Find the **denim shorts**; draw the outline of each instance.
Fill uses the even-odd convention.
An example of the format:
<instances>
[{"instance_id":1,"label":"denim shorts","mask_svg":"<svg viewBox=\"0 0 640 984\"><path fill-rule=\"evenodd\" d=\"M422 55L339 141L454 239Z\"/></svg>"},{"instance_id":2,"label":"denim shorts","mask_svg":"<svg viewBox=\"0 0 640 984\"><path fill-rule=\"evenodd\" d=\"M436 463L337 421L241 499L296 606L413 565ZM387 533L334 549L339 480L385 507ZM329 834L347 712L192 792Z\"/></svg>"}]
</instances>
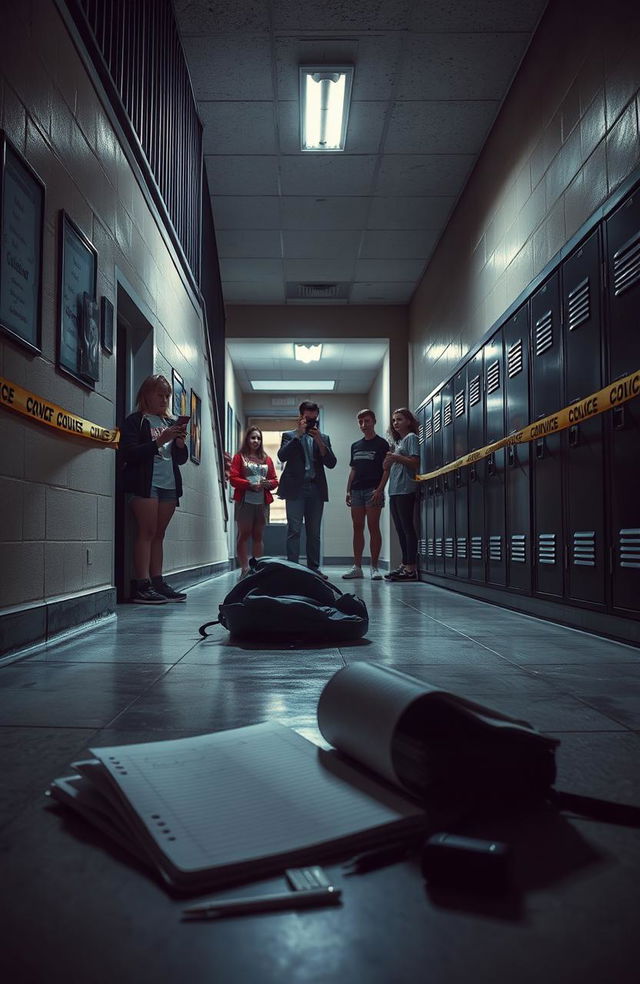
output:
<instances>
[{"instance_id":1,"label":"denim shorts","mask_svg":"<svg viewBox=\"0 0 640 984\"><path fill-rule=\"evenodd\" d=\"M374 488L367 489L351 489L351 507L366 507L372 507L371 498L372 495L375 490ZM385 503L384 493L374 507L374 508L383 507Z\"/></svg>"},{"instance_id":2,"label":"denim shorts","mask_svg":"<svg viewBox=\"0 0 640 984\"><path fill-rule=\"evenodd\" d=\"M162 502L165 501L170 501L177 502L176 488L168 489L152 486L148 497ZM130 493L128 496L129 500L136 498L146 498Z\"/></svg>"}]
</instances>

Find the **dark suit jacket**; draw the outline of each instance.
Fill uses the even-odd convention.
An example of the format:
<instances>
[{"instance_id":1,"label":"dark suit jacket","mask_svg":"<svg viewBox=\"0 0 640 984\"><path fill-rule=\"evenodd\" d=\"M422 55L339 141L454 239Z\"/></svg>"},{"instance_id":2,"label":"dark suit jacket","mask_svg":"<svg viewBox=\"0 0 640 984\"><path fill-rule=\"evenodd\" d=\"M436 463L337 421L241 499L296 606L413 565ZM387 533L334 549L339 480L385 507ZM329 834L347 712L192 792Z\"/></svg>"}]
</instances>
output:
<instances>
[{"instance_id":1,"label":"dark suit jacket","mask_svg":"<svg viewBox=\"0 0 640 984\"><path fill-rule=\"evenodd\" d=\"M278 488L278 497L285 499L294 499L302 497L303 491L305 464L304 450L301 442L298 438L297 431L283 432L278 457L285 465ZM315 482L319 487L323 501L328 501L328 491L324 468L334 468L336 464L336 458L332 450L329 437L321 432L321 437L327 449L325 456L321 455L315 442L313 446L314 458Z\"/></svg>"}]
</instances>

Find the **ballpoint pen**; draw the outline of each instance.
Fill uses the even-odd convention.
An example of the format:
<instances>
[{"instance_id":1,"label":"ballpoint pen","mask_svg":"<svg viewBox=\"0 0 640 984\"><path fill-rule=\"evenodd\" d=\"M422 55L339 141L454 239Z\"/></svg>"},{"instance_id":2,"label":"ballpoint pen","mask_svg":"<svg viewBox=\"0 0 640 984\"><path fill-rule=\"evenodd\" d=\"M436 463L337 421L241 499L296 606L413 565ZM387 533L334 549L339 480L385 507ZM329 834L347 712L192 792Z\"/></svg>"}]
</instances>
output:
<instances>
[{"instance_id":1,"label":"ballpoint pen","mask_svg":"<svg viewBox=\"0 0 640 984\"><path fill-rule=\"evenodd\" d=\"M217 919L239 914L319 907L325 905L337 905L341 903L341 890L329 886L321 889L281 893L219 901L214 900L191 906L183 910L183 920Z\"/></svg>"}]
</instances>

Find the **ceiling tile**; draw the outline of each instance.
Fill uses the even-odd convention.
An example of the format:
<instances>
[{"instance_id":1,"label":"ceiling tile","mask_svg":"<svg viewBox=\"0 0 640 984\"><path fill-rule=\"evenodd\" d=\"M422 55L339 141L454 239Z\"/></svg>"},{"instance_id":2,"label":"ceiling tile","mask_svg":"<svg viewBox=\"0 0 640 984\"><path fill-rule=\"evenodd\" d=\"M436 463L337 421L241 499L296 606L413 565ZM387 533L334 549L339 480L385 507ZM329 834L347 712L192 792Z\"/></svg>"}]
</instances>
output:
<instances>
[{"instance_id":1,"label":"ceiling tile","mask_svg":"<svg viewBox=\"0 0 640 984\"><path fill-rule=\"evenodd\" d=\"M475 156L470 154L396 155L387 154L383 157L376 183L375 195L431 195L440 193L446 195L459 193L475 161Z\"/></svg>"},{"instance_id":2,"label":"ceiling tile","mask_svg":"<svg viewBox=\"0 0 640 984\"><path fill-rule=\"evenodd\" d=\"M278 229L280 225L280 214L279 199L275 196L221 196L214 196L212 200L216 232L226 229Z\"/></svg>"},{"instance_id":3,"label":"ceiling tile","mask_svg":"<svg viewBox=\"0 0 640 984\"><path fill-rule=\"evenodd\" d=\"M244 195L249 188L257 195L276 195L278 191L278 162L276 157L262 156L246 156L236 155L222 156L206 155L205 162L211 195Z\"/></svg>"},{"instance_id":4,"label":"ceiling tile","mask_svg":"<svg viewBox=\"0 0 640 984\"><path fill-rule=\"evenodd\" d=\"M270 26L268 7L263 0L243 0L242 4L231 5L225 0L172 0L180 32L186 34L214 34L230 32L268 31Z\"/></svg>"},{"instance_id":5,"label":"ceiling tile","mask_svg":"<svg viewBox=\"0 0 640 984\"><path fill-rule=\"evenodd\" d=\"M304 258L317 258L344 259L351 260L355 258L360 242L361 234L359 230L351 231L339 231L309 230L293 231L285 230L283 234L284 252L285 258L299 259Z\"/></svg>"},{"instance_id":6,"label":"ceiling tile","mask_svg":"<svg viewBox=\"0 0 640 984\"><path fill-rule=\"evenodd\" d=\"M413 230L377 230L364 232L361 254L362 259L393 257L401 259L406 258L420 258L424 260L430 255L439 237L438 233L433 231Z\"/></svg>"},{"instance_id":7,"label":"ceiling tile","mask_svg":"<svg viewBox=\"0 0 640 984\"><path fill-rule=\"evenodd\" d=\"M355 277L356 281L386 281L390 282L411 281L415 285L416 280L421 276L424 268L424 260L420 259L363 259L358 261L356 265Z\"/></svg>"},{"instance_id":8,"label":"ceiling tile","mask_svg":"<svg viewBox=\"0 0 640 984\"><path fill-rule=\"evenodd\" d=\"M402 46L402 39L395 34L383 36L339 39L320 38L314 39L277 37L275 43L275 55L278 99L298 102L298 66L306 64L354 64L355 68L352 99L378 101L382 95L389 92L396 79L398 61Z\"/></svg>"},{"instance_id":9,"label":"ceiling tile","mask_svg":"<svg viewBox=\"0 0 640 984\"><path fill-rule=\"evenodd\" d=\"M346 261L333 258L316 260L305 258L303 259L286 259L283 263L285 281L316 282L324 283L335 282L341 282L352 278L354 260Z\"/></svg>"},{"instance_id":10,"label":"ceiling tile","mask_svg":"<svg viewBox=\"0 0 640 984\"><path fill-rule=\"evenodd\" d=\"M421 229L439 231L443 228L456 200L454 196L444 197L377 197L372 200L367 225L369 229Z\"/></svg>"},{"instance_id":11,"label":"ceiling tile","mask_svg":"<svg viewBox=\"0 0 640 984\"><path fill-rule=\"evenodd\" d=\"M219 258L232 258L253 257L264 258L280 258L282 254L280 234L279 230L216 230L216 236Z\"/></svg>"},{"instance_id":12,"label":"ceiling tile","mask_svg":"<svg viewBox=\"0 0 640 984\"><path fill-rule=\"evenodd\" d=\"M182 41L188 63L191 80L196 100L261 100L270 99L274 96L271 73L271 50L269 38L214 36L207 35L200 37L183 37Z\"/></svg>"},{"instance_id":13,"label":"ceiling tile","mask_svg":"<svg viewBox=\"0 0 640 984\"><path fill-rule=\"evenodd\" d=\"M286 156L281 159L281 171L282 191L283 195L307 195L312 187L316 195L360 195L369 193L376 165L376 157L371 155L351 156L300 154L296 156Z\"/></svg>"},{"instance_id":14,"label":"ceiling tile","mask_svg":"<svg viewBox=\"0 0 640 984\"><path fill-rule=\"evenodd\" d=\"M239 281L230 282L223 280L223 290L225 302L232 304L284 304L285 300L283 283L281 277L275 277L270 279L262 279L261 281L249 280L245 282Z\"/></svg>"},{"instance_id":15,"label":"ceiling tile","mask_svg":"<svg viewBox=\"0 0 640 984\"><path fill-rule=\"evenodd\" d=\"M203 141L203 153L212 155L231 154L274 154L277 150L274 122L274 106L272 102L199 102L199 113L204 126Z\"/></svg>"},{"instance_id":16,"label":"ceiling tile","mask_svg":"<svg viewBox=\"0 0 640 984\"><path fill-rule=\"evenodd\" d=\"M379 282L373 283L354 283L351 289L350 300L351 304L408 304L413 294L416 285L411 281L397 283Z\"/></svg>"},{"instance_id":17,"label":"ceiling tile","mask_svg":"<svg viewBox=\"0 0 640 984\"><path fill-rule=\"evenodd\" d=\"M440 101L396 103L393 109L384 147L386 154L420 153L427 149L433 154L451 154L478 153L494 120L499 107L498 101Z\"/></svg>"},{"instance_id":18,"label":"ceiling tile","mask_svg":"<svg viewBox=\"0 0 640 984\"><path fill-rule=\"evenodd\" d=\"M365 223L370 200L365 197L285 197L281 199L282 205L282 221L283 229L331 230L348 229L361 229Z\"/></svg>"},{"instance_id":19,"label":"ceiling tile","mask_svg":"<svg viewBox=\"0 0 640 984\"><path fill-rule=\"evenodd\" d=\"M402 31L407 29L410 21L410 10L412 6L412 0L389 0L373 3L369 0L305 0L304 4L296 0L270 0L274 31L293 31L297 32L320 31L324 32L348 30L366 33L375 30Z\"/></svg>"},{"instance_id":20,"label":"ceiling tile","mask_svg":"<svg viewBox=\"0 0 640 984\"><path fill-rule=\"evenodd\" d=\"M278 259L260 258L221 258L220 263L221 276L224 281L249 282L253 279L257 281L267 282L273 278L282 276L282 261Z\"/></svg>"},{"instance_id":21,"label":"ceiling tile","mask_svg":"<svg viewBox=\"0 0 640 984\"><path fill-rule=\"evenodd\" d=\"M397 100L500 100L524 53L529 39L528 34L446 34L412 37L407 40L406 55L396 94Z\"/></svg>"},{"instance_id":22,"label":"ceiling tile","mask_svg":"<svg viewBox=\"0 0 640 984\"><path fill-rule=\"evenodd\" d=\"M456 0L455 4L447 0L429 0L429 3L416 3L413 7L410 24L411 30L420 32L427 31L533 31L547 4L547 0Z\"/></svg>"}]
</instances>

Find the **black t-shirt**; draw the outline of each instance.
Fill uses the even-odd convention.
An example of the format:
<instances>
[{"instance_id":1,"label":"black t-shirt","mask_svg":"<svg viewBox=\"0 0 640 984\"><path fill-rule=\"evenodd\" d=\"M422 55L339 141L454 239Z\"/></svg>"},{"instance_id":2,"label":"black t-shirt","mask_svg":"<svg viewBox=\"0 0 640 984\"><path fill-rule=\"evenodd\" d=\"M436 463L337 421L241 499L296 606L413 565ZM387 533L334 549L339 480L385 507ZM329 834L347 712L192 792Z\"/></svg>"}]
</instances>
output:
<instances>
[{"instance_id":1,"label":"black t-shirt","mask_svg":"<svg viewBox=\"0 0 640 984\"><path fill-rule=\"evenodd\" d=\"M351 486L352 489L373 489L379 484L383 473L383 460L389 449L387 441L377 435L370 440L362 439L351 445L351 452L350 467L354 468L356 473Z\"/></svg>"}]
</instances>

